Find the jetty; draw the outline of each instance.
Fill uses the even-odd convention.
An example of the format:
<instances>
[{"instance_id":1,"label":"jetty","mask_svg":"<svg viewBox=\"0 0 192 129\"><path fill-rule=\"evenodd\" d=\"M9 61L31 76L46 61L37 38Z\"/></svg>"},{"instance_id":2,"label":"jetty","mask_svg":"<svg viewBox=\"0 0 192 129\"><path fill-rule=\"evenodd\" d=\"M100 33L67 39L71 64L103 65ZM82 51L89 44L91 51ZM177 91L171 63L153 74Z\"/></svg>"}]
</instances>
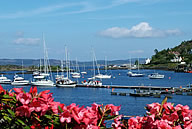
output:
<instances>
[{"instance_id":1,"label":"jetty","mask_svg":"<svg viewBox=\"0 0 192 129\"><path fill-rule=\"evenodd\" d=\"M117 88L122 89L136 89L151 90L167 90L165 89L171 90L175 88L177 87L168 87L154 86L131 86L117 85L104 85L98 86L100 85L96 86L95 85L93 86L94 85L89 85L77 84L76 87L83 87L98 88L115 88L119 89Z\"/></svg>"}]
</instances>

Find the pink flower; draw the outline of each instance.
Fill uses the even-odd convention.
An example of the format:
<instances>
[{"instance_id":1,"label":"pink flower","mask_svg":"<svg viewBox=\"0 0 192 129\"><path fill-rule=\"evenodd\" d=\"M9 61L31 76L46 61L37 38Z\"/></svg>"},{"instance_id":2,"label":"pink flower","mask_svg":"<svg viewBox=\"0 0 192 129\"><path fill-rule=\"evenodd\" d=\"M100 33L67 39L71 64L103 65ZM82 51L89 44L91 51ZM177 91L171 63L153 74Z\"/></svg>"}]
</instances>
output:
<instances>
[{"instance_id":1,"label":"pink flower","mask_svg":"<svg viewBox=\"0 0 192 129\"><path fill-rule=\"evenodd\" d=\"M40 101L37 101L36 97L34 100L33 98L33 101L29 104L30 108L30 110L38 112L40 112L42 109Z\"/></svg>"},{"instance_id":2,"label":"pink flower","mask_svg":"<svg viewBox=\"0 0 192 129\"><path fill-rule=\"evenodd\" d=\"M23 88L12 88L15 90L16 94L23 93Z\"/></svg>"},{"instance_id":3,"label":"pink flower","mask_svg":"<svg viewBox=\"0 0 192 129\"><path fill-rule=\"evenodd\" d=\"M23 92L20 93L16 95L16 99L20 101L23 105L25 104L29 104L29 102L30 102L32 98L31 94L27 93L21 93Z\"/></svg>"},{"instance_id":4,"label":"pink flower","mask_svg":"<svg viewBox=\"0 0 192 129\"><path fill-rule=\"evenodd\" d=\"M16 110L16 115L21 116L30 117L31 113L32 112L28 106L24 105L23 106L17 107Z\"/></svg>"},{"instance_id":5,"label":"pink flower","mask_svg":"<svg viewBox=\"0 0 192 129\"><path fill-rule=\"evenodd\" d=\"M167 120L173 122L178 120L179 118L179 117L176 111L170 114L163 114L162 119Z\"/></svg>"},{"instance_id":6,"label":"pink flower","mask_svg":"<svg viewBox=\"0 0 192 129\"><path fill-rule=\"evenodd\" d=\"M110 105L106 105L106 109L110 109L111 111L111 115L119 115L118 111L120 111L121 107L122 106L115 106L112 104L108 104Z\"/></svg>"},{"instance_id":7,"label":"pink flower","mask_svg":"<svg viewBox=\"0 0 192 129\"><path fill-rule=\"evenodd\" d=\"M35 88L31 87L29 93L33 95L33 96L37 96L37 87L33 87Z\"/></svg>"},{"instance_id":8,"label":"pink flower","mask_svg":"<svg viewBox=\"0 0 192 129\"><path fill-rule=\"evenodd\" d=\"M165 103L163 106L164 110L165 108L166 113L170 113L170 111L174 111L174 108L172 103Z\"/></svg>"},{"instance_id":9,"label":"pink flower","mask_svg":"<svg viewBox=\"0 0 192 129\"><path fill-rule=\"evenodd\" d=\"M160 120L157 126L158 126L158 129L172 129L172 127L168 124L167 120Z\"/></svg>"},{"instance_id":10,"label":"pink flower","mask_svg":"<svg viewBox=\"0 0 192 129\"><path fill-rule=\"evenodd\" d=\"M60 122L63 123L66 121L68 123L72 122L71 121L71 114L67 111L65 111L61 113L60 118Z\"/></svg>"},{"instance_id":11,"label":"pink flower","mask_svg":"<svg viewBox=\"0 0 192 129\"><path fill-rule=\"evenodd\" d=\"M129 129L142 129L142 126L140 122L139 121L140 117L137 116L136 118L133 117L129 119L128 123Z\"/></svg>"},{"instance_id":12,"label":"pink flower","mask_svg":"<svg viewBox=\"0 0 192 129\"><path fill-rule=\"evenodd\" d=\"M182 129L181 126L176 126L171 129Z\"/></svg>"},{"instance_id":13,"label":"pink flower","mask_svg":"<svg viewBox=\"0 0 192 129\"><path fill-rule=\"evenodd\" d=\"M147 108L151 114L157 114L161 111L160 110L161 105L158 103L151 103L153 104L149 104L148 103Z\"/></svg>"},{"instance_id":14,"label":"pink flower","mask_svg":"<svg viewBox=\"0 0 192 129\"><path fill-rule=\"evenodd\" d=\"M60 106L60 102L50 102L50 106L54 114L58 114L58 106Z\"/></svg>"}]
</instances>

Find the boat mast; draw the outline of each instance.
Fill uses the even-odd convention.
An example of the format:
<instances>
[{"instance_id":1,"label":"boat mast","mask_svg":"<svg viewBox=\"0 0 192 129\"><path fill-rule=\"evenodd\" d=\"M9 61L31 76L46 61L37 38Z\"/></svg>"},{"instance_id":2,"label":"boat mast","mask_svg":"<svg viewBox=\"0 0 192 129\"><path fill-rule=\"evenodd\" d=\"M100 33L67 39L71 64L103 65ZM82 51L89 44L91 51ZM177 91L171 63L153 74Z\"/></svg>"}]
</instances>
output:
<instances>
[{"instance_id":1,"label":"boat mast","mask_svg":"<svg viewBox=\"0 0 192 129\"><path fill-rule=\"evenodd\" d=\"M41 58L40 61L40 67L39 65L40 69L40 74L41 72Z\"/></svg>"},{"instance_id":2,"label":"boat mast","mask_svg":"<svg viewBox=\"0 0 192 129\"><path fill-rule=\"evenodd\" d=\"M105 55L105 72L107 75L107 57Z\"/></svg>"},{"instance_id":3,"label":"boat mast","mask_svg":"<svg viewBox=\"0 0 192 129\"><path fill-rule=\"evenodd\" d=\"M24 79L24 75L23 66L23 59L22 62L22 73Z\"/></svg>"},{"instance_id":4,"label":"boat mast","mask_svg":"<svg viewBox=\"0 0 192 129\"><path fill-rule=\"evenodd\" d=\"M68 71L68 67L67 63L68 63L67 55L68 51L67 53L67 47L65 45L65 49L66 55L65 53L66 57L66 64L67 74L67 79L68 77L68 73L69 75Z\"/></svg>"}]
</instances>

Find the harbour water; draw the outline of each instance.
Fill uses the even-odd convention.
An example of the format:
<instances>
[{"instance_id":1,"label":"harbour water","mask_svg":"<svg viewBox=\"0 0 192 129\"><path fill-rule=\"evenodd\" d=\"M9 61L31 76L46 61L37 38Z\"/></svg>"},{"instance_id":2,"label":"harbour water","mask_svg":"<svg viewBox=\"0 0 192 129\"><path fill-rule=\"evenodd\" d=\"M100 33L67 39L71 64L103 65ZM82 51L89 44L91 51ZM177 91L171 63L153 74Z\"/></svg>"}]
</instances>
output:
<instances>
[{"instance_id":1,"label":"harbour water","mask_svg":"<svg viewBox=\"0 0 192 129\"><path fill-rule=\"evenodd\" d=\"M68 105L72 103L76 103L80 106L91 106L92 103L104 104L113 104L117 106L121 105L121 109L120 113L126 115L141 115L145 114L145 108L146 104L150 104L154 102L159 102L160 104L164 97L162 94L161 98L145 97L134 97L127 95L128 96L111 95L111 90L113 89L107 88L93 88L83 87L69 88L47 87L38 87L38 92L45 90L50 90L55 100ZM151 86L174 87L181 87L179 86L185 87L191 83L192 84L192 73L176 73L172 71L152 70L141 70L145 75L145 77L127 77L127 70L111 70L107 71L112 75L112 79L103 79L102 81L104 85L111 85L134 86ZM191 102L192 96L182 95L177 95L173 94L173 98L167 100L175 104L189 105L192 109L192 104ZM166 75L164 79L148 79L147 75L156 72ZM80 83L90 77L92 73L91 70L87 70L88 74L84 75L79 79L77 81ZM6 72L5 76L13 80L13 77L16 72L15 71ZM134 91L130 89L114 89L114 91L118 92L122 92L129 93ZM11 89L17 86L9 85L1 84L4 89ZM25 79L32 80L32 74L25 74ZM31 86L24 86L23 88L28 92ZM53 73L53 76L57 73ZM103 72L105 71L100 71Z\"/></svg>"}]
</instances>

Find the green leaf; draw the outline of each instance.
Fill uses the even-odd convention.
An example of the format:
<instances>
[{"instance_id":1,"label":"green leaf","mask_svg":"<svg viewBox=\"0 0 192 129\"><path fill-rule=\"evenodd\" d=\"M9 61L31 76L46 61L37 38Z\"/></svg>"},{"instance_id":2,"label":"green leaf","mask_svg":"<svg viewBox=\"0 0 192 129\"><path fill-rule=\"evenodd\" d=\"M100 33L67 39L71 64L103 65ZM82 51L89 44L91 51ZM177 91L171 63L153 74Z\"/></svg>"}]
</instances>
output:
<instances>
[{"instance_id":1,"label":"green leaf","mask_svg":"<svg viewBox=\"0 0 192 129\"><path fill-rule=\"evenodd\" d=\"M109 116L104 119L106 120L113 120L118 117L120 116L118 115L114 115L116 116Z\"/></svg>"},{"instance_id":2,"label":"green leaf","mask_svg":"<svg viewBox=\"0 0 192 129\"><path fill-rule=\"evenodd\" d=\"M99 113L102 117L103 113L100 107L98 107L98 108Z\"/></svg>"},{"instance_id":3,"label":"green leaf","mask_svg":"<svg viewBox=\"0 0 192 129\"><path fill-rule=\"evenodd\" d=\"M22 120L18 119L16 120L23 125L25 125L25 124Z\"/></svg>"},{"instance_id":4,"label":"green leaf","mask_svg":"<svg viewBox=\"0 0 192 129\"><path fill-rule=\"evenodd\" d=\"M106 111L105 114L107 114L107 115L111 113L111 110L110 109Z\"/></svg>"},{"instance_id":5,"label":"green leaf","mask_svg":"<svg viewBox=\"0 0 192 129\"><path fill-rule=\"evenodd\" d=\"M30 129L30 127L29 126L25 126L25 127L22 128L24 129Z\"/></svg>"},{"instance_id":6,"label":"green leaf","mask_svg":"<svg viewBox=\"0 0 192 129\"><path fill-rule=\"evenodd\" d=\"M6 94L4 95L3 96L3 97L8 99L9 98L13 98L7 94Z\"/></svg>"},{"instance_id":7,"label":"green leaf","mask_svg":"<svg viewBox=\"0 0 192 129\"><path fill-rule=\"evenodd\" d=\"M40 122L42 121L37 117L33 117Z\"/></svg>"},{"instance_id":8,"label":"green leaf","mask_svg":"<svg viewBox=\"0 0 192 129\"><path fill-rule=\"evenodd\" d=\"M9 121L9 123L12 119L10 117L6 116L2 117L7 121Z\"/></svg>"},{"instance_id":9,"label":"green leaf","mask_svg":"<svg viewBox=\"0 0 192 129\"><path fill-rule=\"evenodd\" d=\"M46 118L51 119L53 117L50 115L44 115Z\"/></svg>"},{"instance_id":10,"label":"green leaf","mask_svg":"<svg viewBox=\"0 0 192 129\"><path fill-rule=\"evenodd\" d=\"M58 108L62 114L63 111L59 105Z\"/></svg>"},{"instance_id":11,"label":"green leaf","mask_svg":"<svg viewBox=\"0 0 192 129\"><path fill-rule=\"evenodd\" d=\"M167 101L167 97L165 97L161 104L160 112L159 112L161 116L163 110L163 106Z\"/></svg>"},{"instance_id":12,"label":"green leaf","mask_svg":"<svg viewBox=\"0 0 192 129\"><path fill-rule=\"evenodd\" d=\"M12 110L8 109L7 109L10 114L14 117L15 117L15 114Z\"/></svg>"}]
</instances>

